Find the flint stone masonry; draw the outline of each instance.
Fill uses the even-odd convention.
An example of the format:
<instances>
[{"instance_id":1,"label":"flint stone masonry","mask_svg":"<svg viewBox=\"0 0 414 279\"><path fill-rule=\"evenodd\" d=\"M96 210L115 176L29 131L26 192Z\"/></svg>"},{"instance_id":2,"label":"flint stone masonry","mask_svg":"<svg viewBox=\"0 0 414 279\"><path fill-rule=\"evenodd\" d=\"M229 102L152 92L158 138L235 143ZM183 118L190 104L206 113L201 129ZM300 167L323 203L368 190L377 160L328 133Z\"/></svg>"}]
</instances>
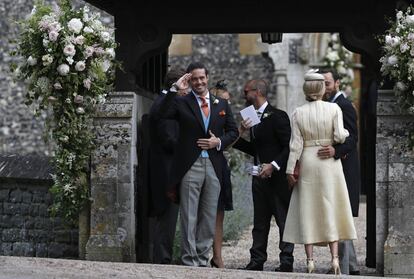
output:
<instances>
[{"instance_id":1,"label":"flint stone masonry","mask_svg":"<svg viewBox=\"0 0 414 279\"><path fill-rule=\"evenodd\" d=\"M53 171L49 163L49 158L44 156L30 155L25 156L11 155L0 155L0 255L15 256L45 257L62 258L77 258L78 252L78 231L76 227L71 227L66 224L62 218L50 216L48 209L52 201L52 197L49 191L52 181L50 176Z\"/></svg>"},{"instance_id":2,"label":"flint stone masonry","mask_svg":"<svg viewBox=\"0 0 414 279\"><path fill-rule=\"evenodd\" d=\"M102 261L135 261L135 231L134 198L134 166L136 166L136 137L138 96L130 92L115 92L108 95L107 102L99 107L94 119L94 127L96 135L96 147L92 155L91 174L91 196L93 200L91 205L90 236L86 246L86 259Z\"/></svg>"},{"instance_id":3,"label":"flint stone masonry","mask_svg":"<svg viewBox=\"0 0 414 279\"><path fill-rule=\"evenodd\" d=\"M392 91L383 90L379 93L377 109L377 166L377 176L376 199L377 215L376 219L377 225L377 270L382 271L385 276L413 276L414 272L414 221L414 155L407 145L409 135L408 131L414 131L413 118L401 112L395 104L395 98Z\"/></svg>"}]
</instances>

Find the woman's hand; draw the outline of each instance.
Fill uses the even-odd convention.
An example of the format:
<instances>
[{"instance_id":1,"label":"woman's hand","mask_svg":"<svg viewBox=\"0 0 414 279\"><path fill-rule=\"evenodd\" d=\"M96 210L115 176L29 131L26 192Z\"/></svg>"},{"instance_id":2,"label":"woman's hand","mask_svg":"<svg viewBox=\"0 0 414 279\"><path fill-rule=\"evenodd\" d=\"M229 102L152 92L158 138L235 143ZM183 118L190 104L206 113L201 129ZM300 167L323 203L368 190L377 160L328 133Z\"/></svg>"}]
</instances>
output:
<instances>
[{"instance_id":1,"label":"woman's hand","mask_svg":"<svg viewBox=\"0 0 414 279\"><path fill-rule=\"evenodd\" d=\"M293 174L287 174L287 179L289 187L289 190L292 190L297 182L297 180L294 176Z\"/></svg>"}]
</instances>

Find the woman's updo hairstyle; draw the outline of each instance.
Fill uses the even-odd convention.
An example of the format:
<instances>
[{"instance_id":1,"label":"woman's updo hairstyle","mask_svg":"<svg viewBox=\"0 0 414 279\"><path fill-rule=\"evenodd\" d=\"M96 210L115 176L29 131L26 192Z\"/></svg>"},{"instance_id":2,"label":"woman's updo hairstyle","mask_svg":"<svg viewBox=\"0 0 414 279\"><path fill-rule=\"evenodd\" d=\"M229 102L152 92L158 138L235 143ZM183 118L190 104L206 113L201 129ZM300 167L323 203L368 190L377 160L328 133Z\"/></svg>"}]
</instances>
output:
<instances>
[{"instance_id":1,"label":"woman's updo hairstyle","mask_svg":"<svg viewBox=\"0 0 414 279\"><path fill-rule=\"evenodd\" d=\"M307 101L312 101L321 100L324 94L325 90L325 85L324 76L321 74L317 73L318 69L311 69L306 73L304 77L305 81L303 85L303 90Z\"/></svg>"}]
</instances>

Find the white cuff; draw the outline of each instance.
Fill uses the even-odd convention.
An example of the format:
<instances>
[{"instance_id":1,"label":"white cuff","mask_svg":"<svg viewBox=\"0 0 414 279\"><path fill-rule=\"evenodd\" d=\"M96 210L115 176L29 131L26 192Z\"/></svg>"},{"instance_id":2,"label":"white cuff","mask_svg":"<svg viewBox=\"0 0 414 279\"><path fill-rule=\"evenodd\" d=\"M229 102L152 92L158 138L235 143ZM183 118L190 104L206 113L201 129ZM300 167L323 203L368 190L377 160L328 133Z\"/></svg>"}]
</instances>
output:
<instances>
[{"instance_id":1,"label":"white cuff","mask_svg":"<svg viewBox=\"0 0 414 279\"><path fill-rule=\"evenodd\" d=\"M178 90L173 86L171 86L170 89L171 92L178 92Z\"/></svg>"},{"instance_id":2,"label":"white cuff","mask_svg":"<svg viewBox=\"0 0 414 279\"><path fill-rule=\"evenodd\" d=\"M279 172L280 168L279 165L274 161L272 161L271 163Z\"/></svg>"},{"instance_id":3,"label":"white cuff","mask_svg":"<svg viewBox=\"0 0 414 279\"><path fill-rule=\"evenodd\" d=\"M220 138L218 138L219 142L218 146L216 147L217 151L220 151L221 147L221 142Z\"/></svg>"}]
</instances>

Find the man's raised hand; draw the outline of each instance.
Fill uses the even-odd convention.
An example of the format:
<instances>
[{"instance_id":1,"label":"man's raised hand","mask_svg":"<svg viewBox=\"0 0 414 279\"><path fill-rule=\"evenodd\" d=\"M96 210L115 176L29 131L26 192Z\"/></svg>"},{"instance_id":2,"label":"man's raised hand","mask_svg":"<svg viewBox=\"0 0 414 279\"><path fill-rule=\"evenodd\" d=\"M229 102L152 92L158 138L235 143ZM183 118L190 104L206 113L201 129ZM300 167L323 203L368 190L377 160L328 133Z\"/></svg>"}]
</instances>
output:
<instances>
[{"instance_id":1,"label":"man's raised hand","mask_svg":"<svg viewBox=\"0 0 414 279\"><path fill-rule=\"evenodd\" d=\"M187 73L185 74L179 78L175 84L177 85L180 90L185 90L189 88L189 81L192 75L190 74L192 73Z\"/></svg>"}]
</instances>

